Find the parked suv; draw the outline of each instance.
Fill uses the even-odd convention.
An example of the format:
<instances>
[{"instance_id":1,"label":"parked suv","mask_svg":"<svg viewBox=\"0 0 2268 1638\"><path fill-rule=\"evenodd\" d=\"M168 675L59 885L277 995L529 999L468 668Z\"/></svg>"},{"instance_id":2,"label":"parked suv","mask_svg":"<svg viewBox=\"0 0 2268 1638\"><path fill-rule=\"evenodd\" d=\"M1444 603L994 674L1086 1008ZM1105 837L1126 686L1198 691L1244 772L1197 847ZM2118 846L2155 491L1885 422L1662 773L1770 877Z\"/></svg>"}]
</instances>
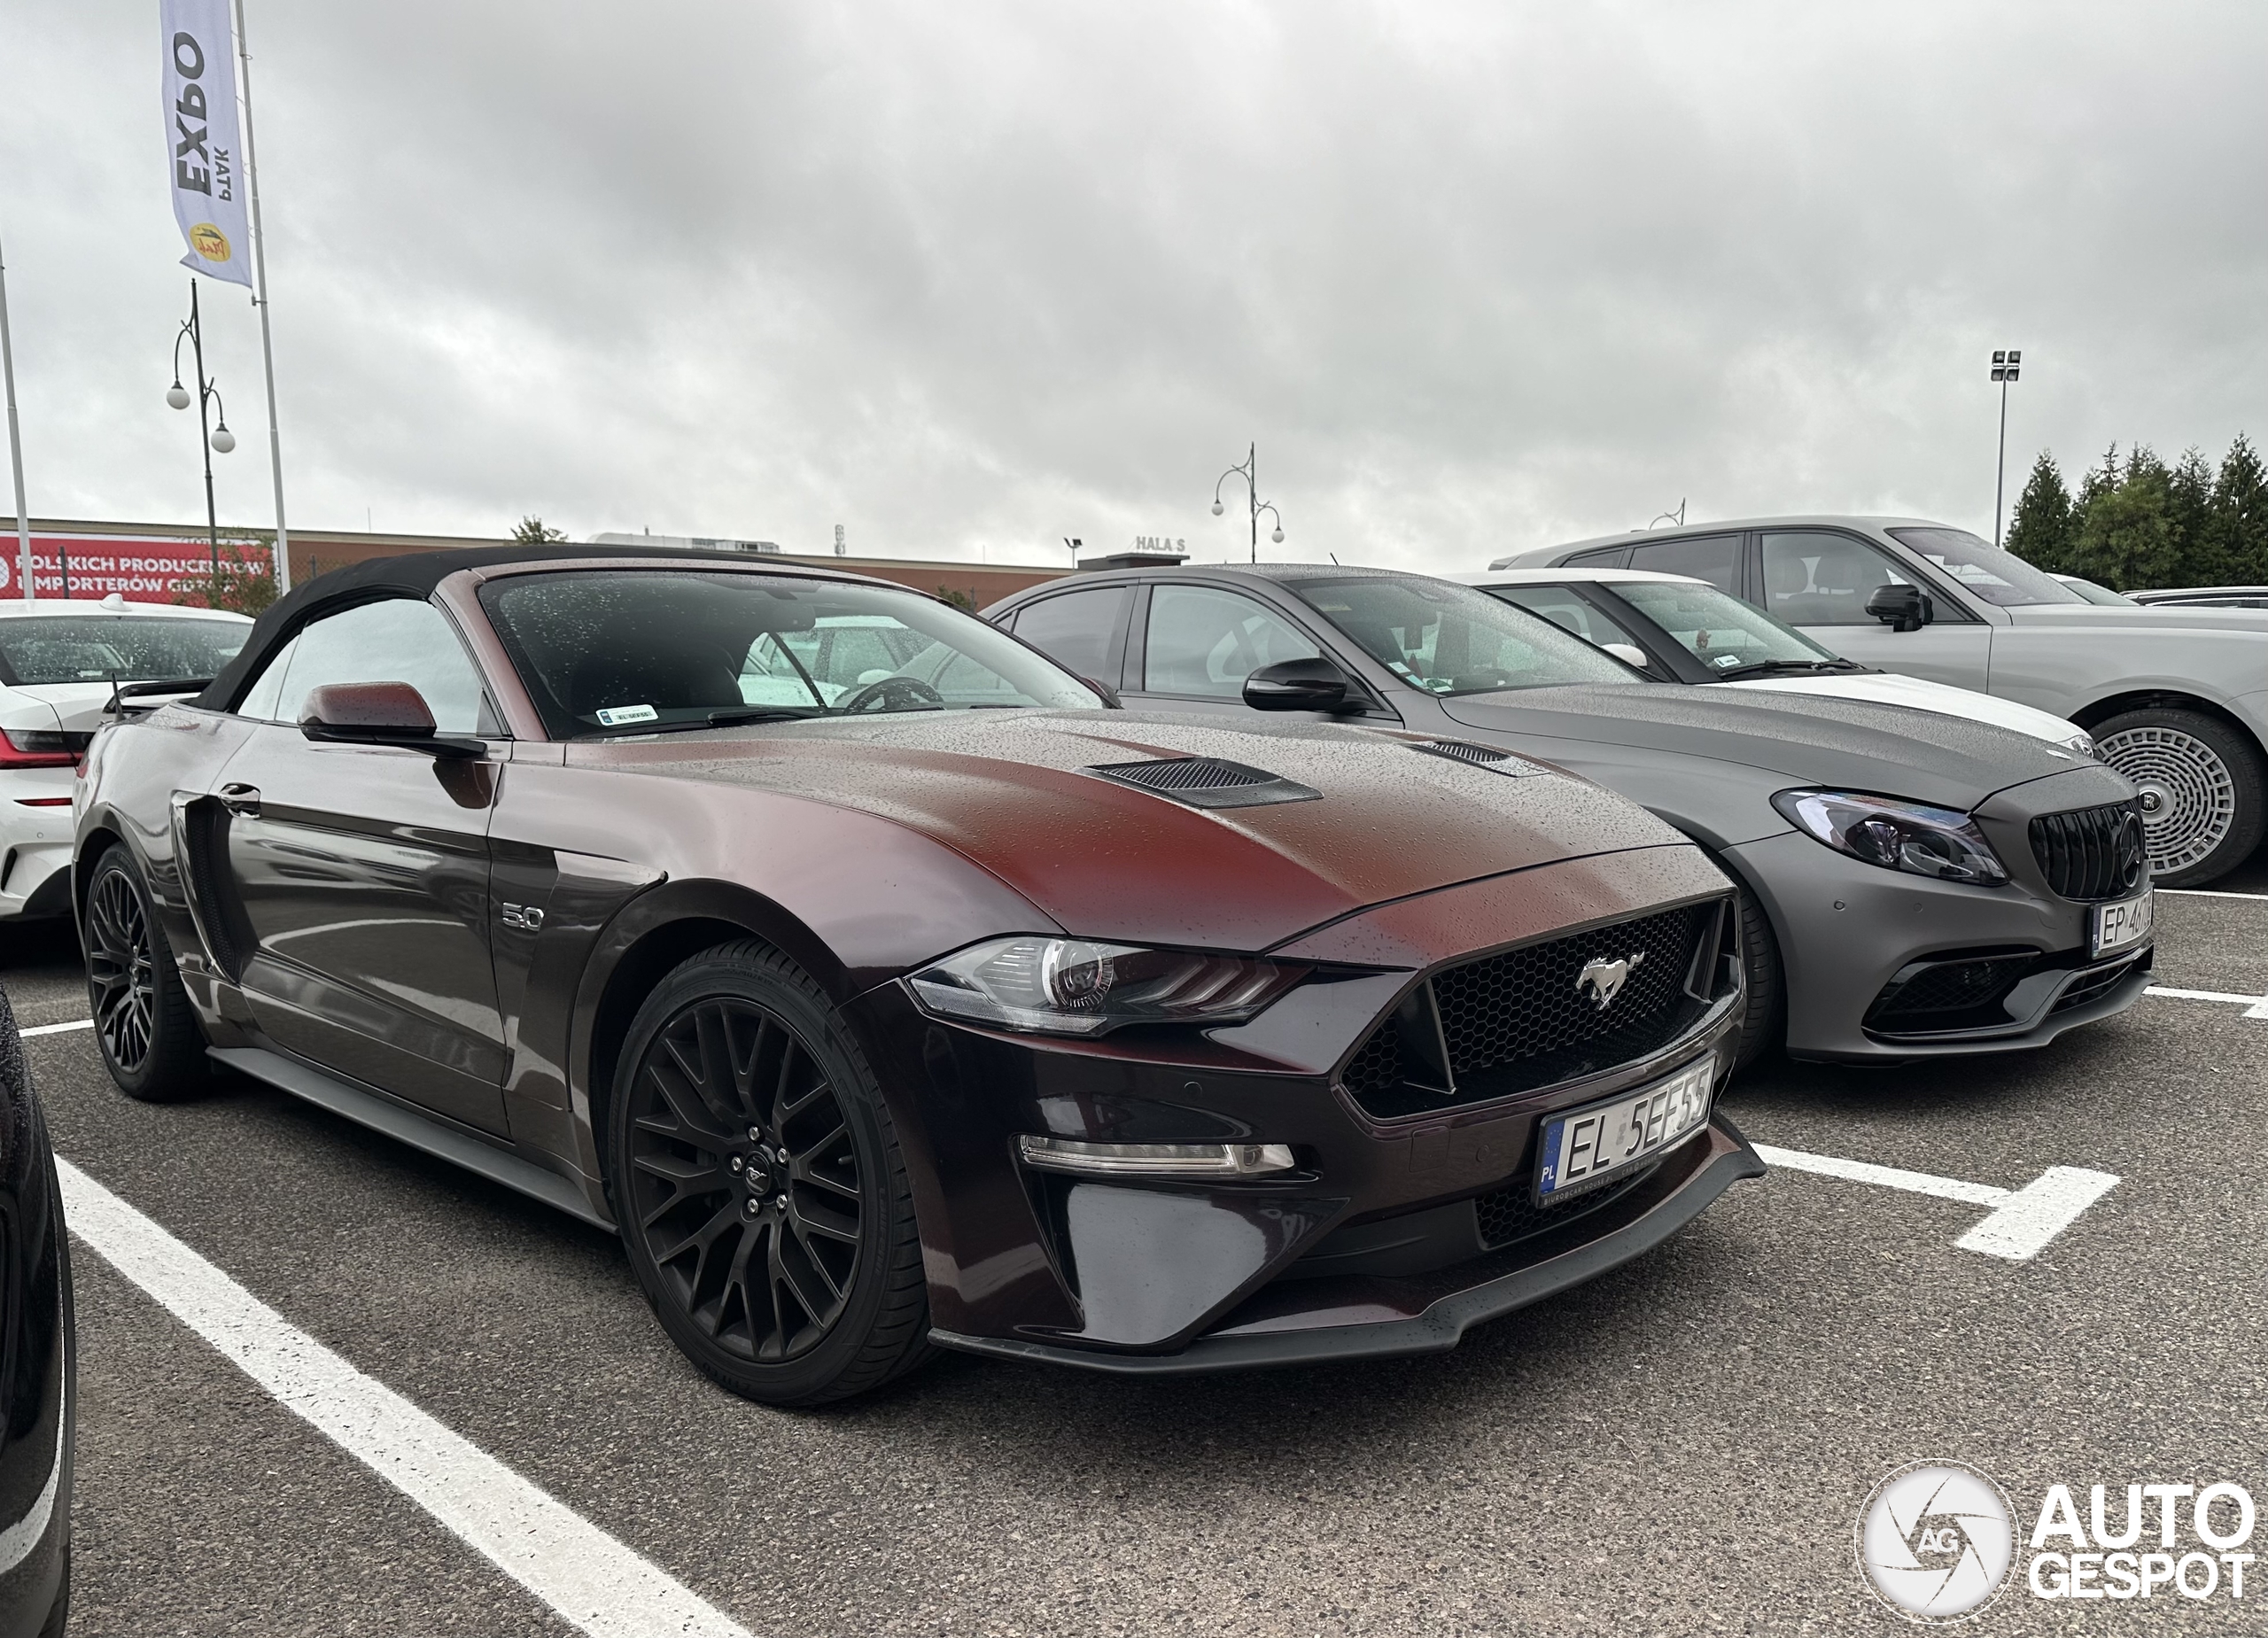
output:
<instances>
[{"instance_id":1,"label":"parked suv","mask_svg":"<svg viewBox=\"0 0 2268 1638\"><path fill-rule=\"evenodd\" d=\"M2255 851L2268 824L2268 609L2101 606L2047 572L1967 532L1919 518L1800 516L1735 520L1667 532L1597 538L1499 557L1490 569L1568 565L1655 570L1698 577L1768 611L1838 654L1860 662L2021 702L2073 721L2093 734L2101 756L2139 787L2151 868L2160 886L2194 886L2217 880Z\"/></svg>"}]
</instances>

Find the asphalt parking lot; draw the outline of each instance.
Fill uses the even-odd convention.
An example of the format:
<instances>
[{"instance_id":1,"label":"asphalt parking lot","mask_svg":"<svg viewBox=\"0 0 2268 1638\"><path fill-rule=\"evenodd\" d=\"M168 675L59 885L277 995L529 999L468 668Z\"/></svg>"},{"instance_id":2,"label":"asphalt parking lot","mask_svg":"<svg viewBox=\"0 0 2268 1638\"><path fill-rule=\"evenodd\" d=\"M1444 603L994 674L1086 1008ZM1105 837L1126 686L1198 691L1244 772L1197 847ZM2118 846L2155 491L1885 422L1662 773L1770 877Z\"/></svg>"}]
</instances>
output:
<instances>
[{"instance_id":1,"label":"asphalt parking lot","mask_svg":"<svg viewBox=\"0 0 2268 1638\"><path fill-rule=\"evenodd\" d=\"M350 1362L651 1562L750 1634L1899 1633L1907 1628L1862 1588L1852 1564L1852 1523L1875 1481L1912 1457L1966 1460L2016 1493L2194 1476L2266 1483L2268 1293L2260 1271L2268 1023L2233 1002L2159 998L2035 1055L1866 1073L1783 1066L1736 1084L1727 1108L1759 1145L2015 1191L2056 1166L2118 1179L2027 1261L1961 1248L1986 1207L1788 1167L1742 1186L1652 1256L1416 1361L1167 1383L1130 1382L948 1356L886 1396L818 1414L777 1413L731 1399L693 1373L651 1321L610 1238L247 1081L191 1106L143 1107L115 1093L81 1029L27 1041L58 1153ZM75 1634L564 1634L570 1625L82 1245L76 1254L82 1399L78 1444ZM2268 994L2268 897L2163 897L2156 983L2223 995ZM2249 1631L2267 1584L2241 1604L2169 1597L2085 1607L2004 1595L1972 1632ZM26 1028L83 1018L85 1000L68 936L9 935L0 974ZM2224 889L2268 893L2257 868Z\"/></svg>"}]
</instances>

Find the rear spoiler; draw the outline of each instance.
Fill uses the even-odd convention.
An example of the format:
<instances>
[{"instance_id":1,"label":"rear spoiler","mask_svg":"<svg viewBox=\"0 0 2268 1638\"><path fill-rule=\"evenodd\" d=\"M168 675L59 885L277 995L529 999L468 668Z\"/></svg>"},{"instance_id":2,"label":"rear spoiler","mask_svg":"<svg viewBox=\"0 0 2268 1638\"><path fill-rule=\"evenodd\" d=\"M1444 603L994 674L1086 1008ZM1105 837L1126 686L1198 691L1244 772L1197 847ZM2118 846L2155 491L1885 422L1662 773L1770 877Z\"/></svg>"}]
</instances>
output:
<instances>
[{"instance_id":1,"label":"rear spoiler","mask_svg":"<svg viewBox=\"0 0 2268 1638\"><path fill-rule=\"evenodd\" d=\"M155 710L167 699L199 695L211 686L212 679L187 679L175 680L123 682L116 684L112 696L105 708L105 714L113 717L122 717L130 713L144 714ZM149 704L128 705L130 702L145 701L156 702Z\"/></svg>"}]
</instances>

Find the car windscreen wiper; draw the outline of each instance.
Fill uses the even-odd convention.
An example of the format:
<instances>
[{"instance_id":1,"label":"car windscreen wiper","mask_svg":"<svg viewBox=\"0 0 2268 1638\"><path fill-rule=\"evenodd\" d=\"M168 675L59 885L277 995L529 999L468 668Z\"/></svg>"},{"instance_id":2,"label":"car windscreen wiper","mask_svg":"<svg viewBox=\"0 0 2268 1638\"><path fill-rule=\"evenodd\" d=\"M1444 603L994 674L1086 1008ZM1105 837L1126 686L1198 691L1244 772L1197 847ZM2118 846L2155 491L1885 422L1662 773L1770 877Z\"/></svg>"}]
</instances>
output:
<instances>
[{"instance_id":1,"label":"car windscreen wiper","mask_svg":"<svg viewBox=\"0 0 2268 1638\"><path fill-rule=\"evenodd\" d=\"M1828 658L1814 660L1775 660L1753 662L1713 673L1710 680L1721 680L1793 672L1809 673L1856 672L1868 669L1847 659Z\"/></svg>"}]
</instances>

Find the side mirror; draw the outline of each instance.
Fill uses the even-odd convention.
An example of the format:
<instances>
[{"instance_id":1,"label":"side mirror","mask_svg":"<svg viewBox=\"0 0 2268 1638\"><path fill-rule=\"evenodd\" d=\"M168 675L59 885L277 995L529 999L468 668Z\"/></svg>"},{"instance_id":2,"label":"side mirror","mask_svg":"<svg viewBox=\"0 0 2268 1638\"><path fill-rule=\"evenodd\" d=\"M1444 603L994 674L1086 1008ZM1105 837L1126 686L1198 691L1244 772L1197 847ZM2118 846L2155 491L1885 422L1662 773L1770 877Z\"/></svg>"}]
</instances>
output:
<instances>
[{"instance_id":1,"label":"side mirror","mask_svg":"<svg viewBox=\"0 0 2268 1638\"><path fill-rule=\"evenodd\" d=\"M1651 671L1651 658L1640 648L1633 644L1617 641L1610 641L1600 645L1605 653L1640 671Z\"/></svg>"},{"instance_id":2,"label":"side mirror","mask_svg":"<svg viewBox=\"0 0 2268 1638\"><path fill-rule=\"evenodd\" d=\"M1307 710L1332 711L1347 708L1351 687L1348 676L1327 658L1315 657L1285 661L1258 669L1247 677L1242 692L1243 702L1250 708L1263 710Z\"/></svg>"},{"instance_id":3,"label":"side mirror","mask_svg":"<svg viewBox=\"0 0 2268 1638\"><path fill-rule=\"evenodd\" d=\"M1915 631L1934 620L1934 609L1930 596L1918 586L1907 584L1890 583L1876 587L1866 604L1867 614L1891 625L1896 632Z\"/></svg>"},{"instance_id":4,"label":"side mirror","mask_svg":"<svg viewBox=\"0 0 2268 1638\"><path fill-rule=\"evenodd\" d=\"M486 750L480 741L439 736L430 708L415 687L396 680L325 685L311 690L305 701L299 726L306 739L323 742L400 746L442 757L479 757Z\"/></svg>"}]
</instances>

